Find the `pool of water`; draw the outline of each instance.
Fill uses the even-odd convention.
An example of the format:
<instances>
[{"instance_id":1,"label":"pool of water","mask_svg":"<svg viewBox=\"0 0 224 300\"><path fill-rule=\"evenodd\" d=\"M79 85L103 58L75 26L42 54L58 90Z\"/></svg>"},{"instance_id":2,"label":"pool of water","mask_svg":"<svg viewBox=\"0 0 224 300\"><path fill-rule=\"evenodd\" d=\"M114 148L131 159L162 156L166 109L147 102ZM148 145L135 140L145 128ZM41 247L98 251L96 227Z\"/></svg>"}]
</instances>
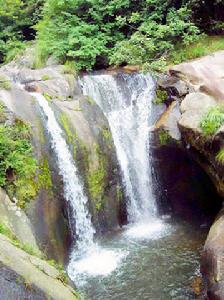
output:
<instances>
[{"instance_id":1,"label":"pool of water","mask_svg":"<svg viewBox=\"0 0 224 300\"><path fill-rule=\"evenodd\" d=\"M80 271L75 280L77 286L83 294L85 299L96 300L104 300L108 299L115 300L153 300L196 299L192 287L191 287L195 277L200 274L199 265L200 252L206 236L207 230L204 226L197 226L191 225L185 222L170 219L162 222L154 222L137 226L129 227L125 227L121 230L109 234L97 242L101 250L97 255L81 262L77 267Z\"/></svg>"}]
</instances>

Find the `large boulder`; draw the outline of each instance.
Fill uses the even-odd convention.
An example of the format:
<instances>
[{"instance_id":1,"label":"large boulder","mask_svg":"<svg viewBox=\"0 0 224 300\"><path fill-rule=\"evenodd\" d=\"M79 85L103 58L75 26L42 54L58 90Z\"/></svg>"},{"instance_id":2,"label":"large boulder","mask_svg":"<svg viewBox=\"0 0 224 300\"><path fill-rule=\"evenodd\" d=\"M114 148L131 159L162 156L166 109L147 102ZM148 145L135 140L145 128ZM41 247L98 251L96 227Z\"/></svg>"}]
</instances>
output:
<instances>
[{"instance_id":1,"label":"large boulder","mask_svg":"<svg viewBox=\"0 0 224 300\"><path fill-rule=\"evenodd\" d=\"M223 256L224 248L224 211L222 210L211 228L208 236L202 253L201 264L201 270L203 274L206 279L207 291L209 299L214 300L220 300L224 299L224 254Z\"/></svg>"},{"instance_id":2,"label":"large boulder","mask_svg":"<svg viewBox=\"0 0 224 300\"><path fill-rule=\"evenodd\" d=\"M177 90L183 91L180 87L180 82L184 82L183 86L188 85L188 92L186 95L176 92L177 100L180 104L180 112L179 119L174 121L174 125L177 122L181 135L182 145L195 161L196 160L210 177L217 191L222 198L224 197L224 181L223 172L224 170L223 163L217 159L217 154L223 149L224 141L224 125L212 135L204 135L201 126L201 122L206 113L212 108L222 104L224 97L224 51L220 51L211 55L175 66L171 68L163 81L158 84L168 91L173 91L174 84L178 86ZM224 241L223 237L224 229L224 218L222 212L217 219L211 229L205 245L202 257L202 271L207 283L207 291L209 299L224 299ZM169 119L169 115L172 111L172 106L166 111L165 121ZM166 128L170 128L164 125L164 115L157 124Z\"/></svg>"}]
</instances>

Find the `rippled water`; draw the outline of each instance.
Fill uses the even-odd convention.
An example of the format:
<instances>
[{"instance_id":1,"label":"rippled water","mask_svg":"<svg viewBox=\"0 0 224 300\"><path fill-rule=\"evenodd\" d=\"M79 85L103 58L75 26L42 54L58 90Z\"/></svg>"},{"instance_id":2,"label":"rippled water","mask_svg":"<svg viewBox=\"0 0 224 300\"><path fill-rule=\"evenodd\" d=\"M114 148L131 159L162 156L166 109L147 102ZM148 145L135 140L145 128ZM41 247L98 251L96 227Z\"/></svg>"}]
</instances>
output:
<instances>
[{"instance_id":1,"label":"rippled water","mask_svg":"<svg viewBox=\"0 0 224 300\"><path fill-rule=\"evenodd\" d=\"M111 299L128 300L141 300L145 299L149 300L190 299L195 299L193 291L191 287L195 276L199 274L199 260L200 252L207 230L195 227L183 222L170 221L169 223L165 224L164 228L160 228L156 233L155 229L152 235L146 233L145 238L140 233L142 228L125 228L120 231L111 234L103 238L100 243L104 249L112 249L116 252L120 251L126 254L117 267L113 272L106 276L85 275L85 280L78 284L86 299L101 300ZM102 261L101 268L104 263L106 269L108 261ZM95 267L97 270L97 263Z\"/></svg>"}]
</instances>

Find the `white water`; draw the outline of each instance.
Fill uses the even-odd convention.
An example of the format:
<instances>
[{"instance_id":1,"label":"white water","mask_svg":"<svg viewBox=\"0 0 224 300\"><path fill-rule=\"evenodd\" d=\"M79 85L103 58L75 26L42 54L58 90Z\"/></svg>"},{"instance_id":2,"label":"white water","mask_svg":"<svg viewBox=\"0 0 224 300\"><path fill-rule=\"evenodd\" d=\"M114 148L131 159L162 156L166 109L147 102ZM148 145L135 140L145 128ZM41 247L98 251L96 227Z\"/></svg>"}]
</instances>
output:
<instances>
[{"instance_id":1,"label":"white water","mask_svg":"<svg viewBox=\"0 0 224 300\"><path fill-rule=\"evenodd\" d=\"M78 176L77 169L75 163L64 138L63 133L48 102L43 95L36 93L31 93L31 95L35 97L43 111L46 119L46 127L51 139L51 146L57 158L57 161L60 173L63 179L64 193L65 198L67 201L71 210L69 219L71 230L76 241L76 245L71 254L68 269L68 274L72 280L77 281L81 284L81 280L84 274L101 275L106 275L114 271L120 262L127 254L126 252L116 251L101 248L93 241L95 232L90 218L87 205L88 200L83 191L83 185Z\"/></svg>"},{"instance_id":2,"label":"white water","mask_svg":"<svg viewBox=\"0 0 224 300\"><path fill-rule=\"evenodd\" d=\"M127 209L129 223L144 223L151 222L156 219L156 207L152 187L152 177L151 173L149 144L150 132L150 120L152 100L154 95L155 84L151 76L136 73L131 75L125 74L115 75L86 75L80 81L83 89L83 93L93 98L102 109L108 120L111 130L118 158L123 176L123 182L126 190L126 194L128 201Z\"/></svg>"},{"instance_id":3,"label":"white water","mask_svg":"<svg viewBox=\"0 0 224 300\"><path fill-rule=\"evenodd\" d=\"M31 93L37 100L39 104L43 111L46 118L46 127L49 134L51 138L51 146L53 150L57 157L58 167L63 180L64 194L65 198L67 201L71 210L71 229L73 234L77 241L77 246L78 250L87 251L85 250L94 245L93 239L95 231L94 231L88 211L87 204L88 200L83 191L83 186L78 176L77 169L74 161L64 138L63 133L56 119L53 111L49 105L48 101L44 97L44 96L38 93Z\"/></svg>"}]
</instances>

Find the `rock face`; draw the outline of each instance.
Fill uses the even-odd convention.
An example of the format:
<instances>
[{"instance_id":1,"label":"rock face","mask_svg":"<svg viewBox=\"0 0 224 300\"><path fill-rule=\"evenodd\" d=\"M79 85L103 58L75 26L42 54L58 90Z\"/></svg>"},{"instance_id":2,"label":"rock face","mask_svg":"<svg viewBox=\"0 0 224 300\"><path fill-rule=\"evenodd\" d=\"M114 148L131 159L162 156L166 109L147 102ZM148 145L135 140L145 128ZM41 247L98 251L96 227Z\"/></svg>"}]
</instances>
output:
<instances>
[{"instance_id":1,"label":"rock face","mask_svg":"<svg viewBox=\"0 0 224 300\"><path fill-rule=\"evenodd\" d=\"M12 62L0 69L0 74L10 82L10 87L0 86L0 98L14 118L19 118L31 126L32 141L43 177L44 184L39 191L37 199L30 202L25 209L25 213L33 231L33 236L39 247L47 252L49 256L61 261L65 262L71 242L66 204L63 197L63 185L57 166L56 158L50 147L48 132L45 127L45 120L38 105L29 92L41 92L49 102L65 134L66 139L76 162L85 187L85 191L89 198L90 211L93 217L93 222L98 232L116 227L120 224L124 206L122 189L120 179L120 172L108 123L100 109L91 99L82 96L77 80L73 74L68 74L63 66L55 65L37 70L30 69L31 64L30 57L25 57L16 62ZM1 207L0 215L8 218L8 212L5 208ZM22 83L25 88L20 88Z\"/></svg>"},{"instance_id":2,"label":"rock face","mask_svg":"<svg viewBox=\"0 0 224 300\"><path fill-rule=\"evenodd\" d=\"M33 233L33 229L30 221L23 210L22 209L17 207L16 204L11 201L3 189L0 188L0 216L1 224L3 224L10 229L12 233L16 236L19 241L24 244L28 244L32 247L38 249L37 243L35 237Z\"/></svg>"},{"instance_id":3,"label":"rock face","mask_svg":"<svg viewBox=\"0 0 224 300\"><path fill-rule=\"evenodd\" d=\"M6 237L0 234L0 297L2 300L15 299L44 299L67 300L77 300L78 297L73 289L68 285L63 282L60 272L54 267L48 264L47 262L29 254L11 244L10 240Z\"/></svg>"},{"instance_id":4,"label":"rock face","mask_svg":"<svg viewBox=\"0 0 224 300\"><path fill-rule=\"evenodd\" d=\"M203 253L202 254L201 270L204 275L206 279L207 285L207 292L209 299L220 300L224 299L224 258L223 254L224 244L224 214L223 209L220 214L211 228L205 244Z\"/></svg>"},{"instance_id":5,"label":"rock face","mask_svg":"<svg viewBox=\"0 0 224 300\"><path fill-rule=\"evenodd\" d=\"M158 83L161 88L168 91L171 103L169 107L162 117L157 123L157 129L165 129L174 139L178 140L173 133L173 128L178 128L181 135L182 144L196 161L202 166L213 182L220 196L224 197L224 189L223 164L217 160L217 155L223 148L224 143L223 126L212 135L206 137L203 133L200 126L203 116L207 113L210 108L216 107L221 104L224 99L224 51L220 51L200 59L178 65L171 68L166 76L162 77ZM223 256L224 244L223 240L224 232L224 224L222 212L212 227L207 239L202 256L202 271L206 280L209 299L224 299L224 254ZM173 107L179 106L180 114L176 119L172 118ZM172 122L167 122L171 118Z\"/></svg>"}]
</instances>

